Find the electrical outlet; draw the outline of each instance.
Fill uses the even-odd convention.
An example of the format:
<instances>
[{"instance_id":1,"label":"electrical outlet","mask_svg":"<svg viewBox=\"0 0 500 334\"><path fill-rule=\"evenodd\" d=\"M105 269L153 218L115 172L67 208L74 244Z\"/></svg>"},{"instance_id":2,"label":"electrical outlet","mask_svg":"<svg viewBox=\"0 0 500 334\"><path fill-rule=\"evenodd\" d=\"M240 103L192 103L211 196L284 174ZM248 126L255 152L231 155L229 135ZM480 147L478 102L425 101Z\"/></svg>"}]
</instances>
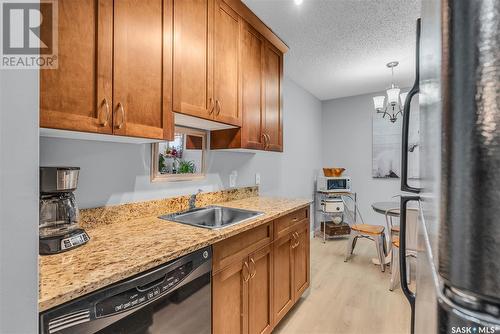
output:
<instances>
[{"instance_id":1,"label":"electrical outlet","mask_svg":"<svg viewBox=\"0 0 500 334\"><path fill-rule=\"evenodd\" d=\"M232 171L230 175L229 176L229 187L233 188L236 187L237 176L237 174L238 176L237 171Z\"/></svg>"},{"instance_id":2,"label":"electrical outlet","mask_svg":"<svg viewBox=\"0 0 500 334\"><path fill-rule=\"evenodd\" d=\"M260 185L261 181L260 173L256 173L255 176L255 183L256 185Z\"/></svg>"}]
</instances>

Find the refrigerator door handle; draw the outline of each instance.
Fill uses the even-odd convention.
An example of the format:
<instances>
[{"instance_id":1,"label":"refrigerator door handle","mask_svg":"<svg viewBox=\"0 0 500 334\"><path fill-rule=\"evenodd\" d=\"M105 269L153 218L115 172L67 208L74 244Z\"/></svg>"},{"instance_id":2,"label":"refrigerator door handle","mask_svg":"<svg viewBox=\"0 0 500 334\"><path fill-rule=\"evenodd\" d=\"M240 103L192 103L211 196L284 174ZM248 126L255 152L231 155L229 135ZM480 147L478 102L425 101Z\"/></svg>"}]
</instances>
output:
<instances>
[{"instance_id":1,"label":"refrigerator door handle","mask_svg":"<svg viewBox=\"0 0 500 334\"><path fill-rule=\"evenodd\" d=\"M416 25L416 56L415 63L416 61L415 81L411 90L410 90L404 103L403 113L402 134L402 145L401 180L401 190L407 192L420 193L420 188L413 187L408 184L408 145L409 137L410 107L412 98L419 93L419 83L420 79L419 70L420 39L421 25L421 19L418 17Z\"/></svg>"},{"instance_id":2,"label":"refrigerator door handle","mask_svg":"<svg viewBox=\"0 0 500 334\"><path fill-rule=\"evenodd\" d=\"M400 241L399 253L400 281L402 290L410 305L411 311L411 333L414 334L415 320L415 294L409 289L408 282L407 272L406 268L407 264L406 257L406 219L407 215L406 211L407 207L407 203L410 201L419 201L421 197L417 196L401 196L400 209L400 228L399 243Z\"/></svg>"}]
</instances>

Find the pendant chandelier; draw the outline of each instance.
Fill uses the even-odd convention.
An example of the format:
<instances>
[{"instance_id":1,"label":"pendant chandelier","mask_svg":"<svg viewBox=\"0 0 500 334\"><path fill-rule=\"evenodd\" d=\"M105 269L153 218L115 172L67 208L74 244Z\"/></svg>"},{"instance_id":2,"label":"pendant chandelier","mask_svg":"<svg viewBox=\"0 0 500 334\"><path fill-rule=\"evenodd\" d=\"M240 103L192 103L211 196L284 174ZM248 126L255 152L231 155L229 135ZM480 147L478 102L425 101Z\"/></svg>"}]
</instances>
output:
<instances>
[{"instance_id":1,"label":"pendant chandelier","mask_svg":"<svg viewBox=\"0 0 500 334\"><path fill-rule=\"evenodd\" d=\"M389 120L393 123L397 122L397 117L399 114L403 115L403 109L405 100L408 93L406 92L400 94L400 90L394 83L394 68L400 63L397 61L393 61L386 64L387 67L391 69L392 76L391 83L391 88L387 89L386 93L387 95L387 105L385 102L385 96L377 96L373 97L374 105L377 114L381 114L384 119L387 115Z\"/></svg>"}]
</instances>

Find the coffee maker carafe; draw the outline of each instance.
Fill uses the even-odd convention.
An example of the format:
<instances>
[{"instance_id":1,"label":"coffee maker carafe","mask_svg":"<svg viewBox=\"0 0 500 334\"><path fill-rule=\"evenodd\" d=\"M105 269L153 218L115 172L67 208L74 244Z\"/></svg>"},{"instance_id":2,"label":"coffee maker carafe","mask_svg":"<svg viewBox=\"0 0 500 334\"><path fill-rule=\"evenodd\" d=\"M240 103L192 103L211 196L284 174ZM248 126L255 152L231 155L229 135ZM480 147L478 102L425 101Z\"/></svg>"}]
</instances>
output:
<instances>
[{"instance_id":1,"label":"coffee maker carafe","mask_svg":"<svg viewBox=\"0 0 500 334\"><path fill-rule=\"evenodd\" d=\"M78 167L40 167L40 201L39 224L39 253L43 255L59 253L84 244L90 239L85 231L79 227L79 212L73 192L76 190L80 168Z\"/></svg>"}]
</instances>

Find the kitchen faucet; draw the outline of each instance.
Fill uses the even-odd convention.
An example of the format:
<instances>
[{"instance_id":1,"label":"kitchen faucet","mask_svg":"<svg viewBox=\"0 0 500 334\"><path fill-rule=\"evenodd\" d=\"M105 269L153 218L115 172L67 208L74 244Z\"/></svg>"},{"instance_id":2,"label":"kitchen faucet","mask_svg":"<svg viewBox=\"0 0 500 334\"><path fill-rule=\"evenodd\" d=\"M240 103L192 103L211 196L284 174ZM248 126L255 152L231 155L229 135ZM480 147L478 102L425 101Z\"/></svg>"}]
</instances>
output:
<instances>
[{"instance_id":1,"label":"kitchen faucet","mask_svg":"<svg viewBox=\"0 0 500 334\"><path fill-rule=\"evenodd\" d=\"M191 195L189 201L189 210L193 210L196 206L196 198L198 194L202 192L202 189L198 189L197 193Z\"/></svg>"}]
</instances>

